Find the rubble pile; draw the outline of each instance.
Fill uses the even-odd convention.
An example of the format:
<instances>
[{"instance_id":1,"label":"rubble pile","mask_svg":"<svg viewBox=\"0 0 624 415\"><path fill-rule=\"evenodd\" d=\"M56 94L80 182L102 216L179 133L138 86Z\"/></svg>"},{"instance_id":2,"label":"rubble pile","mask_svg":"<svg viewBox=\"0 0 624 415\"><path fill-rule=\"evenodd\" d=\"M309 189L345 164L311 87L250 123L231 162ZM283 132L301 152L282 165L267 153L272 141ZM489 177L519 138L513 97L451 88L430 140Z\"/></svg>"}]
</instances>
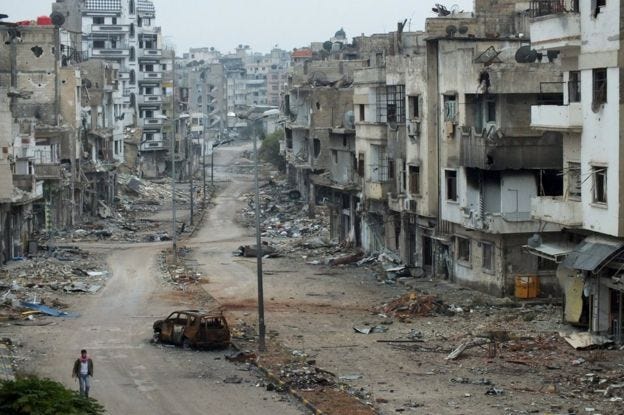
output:
<instances>
[{"instance_id":1,"label":"rubble pile","mask_svg":"<svg viewBox=\"0 0 624 415\"><path fill-rule=\"evenodd\" d=\"M175 286L182 291L186 290L189 286L202 282L207 282L202 274L197 271L197 266L187 259L192 251L187 247L177 247L177 261L173 261L172 253L171 249L165 250L161 252L161 256L160 267L163 275L167 281Z\"/></svg>"},{"instance_id":2,"label":"rubble pile","mask_svg":"<svg viewBox=\"0 0 624 415\"><path fill-rule=\"evenodd\" d=\"M334 375L310 364L302 361L303 362L294 362L284 365L280 370L280 377L290 388L294 388L300 390L309 390L314 388L317 386L330 386L335 384Z\"/></svg>"},{"instance_id":3,"label":"rubble pile","mask_svg":"<svg viewBox=\"0 0 624 415\"><path fill-rule=\"evenodd\" d=\"M141 211L154 212L158 209L154 207L172 201L172 194L171 183L168 181L161 182L143 180L134 175L124 174L118 174L117 181L120 190L119 201L119 209L124 211L131 212ZM188 193L180 189L176 189L176 203L186 204L190 204L190 197Z\"/></svg>"},{"instance_id":4,"label":"rubble pile","mask_svg":"<svg viewBox=\"0 0 624 415\"><path fill-rule=\"evenodd\" d=\"M67 247L44 247L33 258L10 262L0 270L0 305L11 307L19 307L22 301L44 304L53 295L76 293L95 293L102 287L108 275L103 262L93 256L88 252L76 247L65 246Z\"/></svg>"},{"instance_id":5,"label":"rubble pile","mask_svg":"<svg viewBox=\"0 0 624 415\"><path fill-rule=\"evenodd\" d=\"M303 250L310 250L313 255L317 249L323 254L336 245L329 240L329 216L327 210L323 207L318 207L313 218L308 218L308 205L301 200L301 194L296 190L290 189L285 180L276 181L272 180L260 188L260 217L261 221L260 228L263 237L271 239L273 245L281 252L293 252ZM255 214L255 193L249 193L244 195L248 202L248 206L242 212L242 221L250 226L254 226Z\"/></svg>"},{"instance_id":6,"label":"rubble pile","mask_svg":"<svg viewBox=\"0 0 624 415\"><path fill-rule=\"evenodd\" d=\"M415 291L404 294L400 297L393 300L388 303L381 306L380 311L385 314L392 315L398 318L408 318L414 316L428 316L434 314L443 314L448 312L447 307L436 296L424 294Z\"/></svg>"}]
</instances>

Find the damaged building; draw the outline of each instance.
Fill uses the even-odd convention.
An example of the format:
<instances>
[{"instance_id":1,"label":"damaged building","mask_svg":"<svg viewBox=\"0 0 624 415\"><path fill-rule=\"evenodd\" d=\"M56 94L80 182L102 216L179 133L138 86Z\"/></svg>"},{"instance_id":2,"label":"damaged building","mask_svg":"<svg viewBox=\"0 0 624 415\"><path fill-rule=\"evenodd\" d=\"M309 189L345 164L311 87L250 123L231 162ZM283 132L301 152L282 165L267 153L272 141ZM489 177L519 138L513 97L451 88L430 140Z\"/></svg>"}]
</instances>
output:
<instances>
[{"instance_id":1,"label":"damaged building","mask_svg":"<svg viewBox=\"0 0 624 415\"><path fill-rule=\"evenodd\" d=\"M538 195L530 200L531 214L535 219L562 227L563 231L554 239L539 231L528 242L527 249L538 257L557 262L557 277L565 296L565 321L589 327L590 332L613 335L618 342L622 342L623 297L624 285L621 272L624 255L624 230L622 196L622 151L621 138L623 133L622 96L622 42L621 37L624 12L621 2L611 1L586 2L570 1L557 2L531 1L533 17L530 26L531 50L542 55L558 55L561 62L562 79L552 86L557 94L557 99L533 105L531 109L531 125L537 132L558 132L564 137L560 147L563 159L560 169L563 185L555 195Z\"/></svg>"}]
</instances>

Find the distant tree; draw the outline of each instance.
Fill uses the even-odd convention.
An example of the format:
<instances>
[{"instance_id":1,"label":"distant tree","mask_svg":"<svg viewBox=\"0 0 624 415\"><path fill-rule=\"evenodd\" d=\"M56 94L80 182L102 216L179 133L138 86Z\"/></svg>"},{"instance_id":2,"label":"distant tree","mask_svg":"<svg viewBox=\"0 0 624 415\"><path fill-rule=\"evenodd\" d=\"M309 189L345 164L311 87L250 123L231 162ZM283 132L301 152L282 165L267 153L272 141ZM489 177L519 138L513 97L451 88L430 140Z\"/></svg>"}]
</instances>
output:
<instances>
[{"instance_id":1,"label":"distant tree","mask_svg":"<svg viewBox=\"0 0 624 415\"><path fill-rule=\"evenodd\" d=\"M323 49L327 51L327 52L331 52L332 48L333 45L331 41L328 40L323 43Z\"/></svg>"},{"instance_id":2,"label":"distant tree","mask_svg":"<svg viewBox=\"0 0 624 415\"><path fill-rule=\"evenodd\" d=\"M284 171L286 166L286 162L284 158L280 153L280 142L283 138L284 135L283 130L280 129L269 135L262 141L261 147L259 151L259 157L263 160L272 164L276 167L281 171Z\"/></svg>"},{"instance_id":3,"label":"distant tree","mask_svg":"<svg viewBox=\"0 0 624 415\"><path fill-rule=\"evenodd\" d=\"M6 381L0 382L0 414L43 415L53 414L74 415L100 415L105 413L104 407L95 400L83 397L78 392L67 389L60 383L47 379L40 379L33 376L12 381Z\"/></svg>"}]
</instances>

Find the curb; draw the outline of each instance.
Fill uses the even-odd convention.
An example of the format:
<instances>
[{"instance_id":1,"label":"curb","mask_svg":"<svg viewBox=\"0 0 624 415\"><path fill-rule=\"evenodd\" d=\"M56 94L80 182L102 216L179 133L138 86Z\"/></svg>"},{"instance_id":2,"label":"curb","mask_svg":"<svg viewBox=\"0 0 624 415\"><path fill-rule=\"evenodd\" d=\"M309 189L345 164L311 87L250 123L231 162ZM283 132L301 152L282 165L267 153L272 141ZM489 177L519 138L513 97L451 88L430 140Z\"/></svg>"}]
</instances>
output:
<instances>
[{"instance_id":1,"label":"curb","mask_svg":"<svg viewBox=\"0 0 624 415\"><path fill-rule=\"evenodd\" d=\"M302 403L305 407L309 409L316 415L329 415L315 407L313 403L306 399L302 396L295 390L289 387L277 376L270 371L264 367L258 364L257 360L249 362L254 366L267 378L276 383L286 391L288 392L288 394L295 398ZM242 350L237 343L231 342L231 346L238 351Z\"/></svg>"},{"instance_id":2,"label":"curb","mask_svg":"<svg viewBox=\"0 0 624 415\"><path fill-rule=\"evenodd\" d=\"M253 362L254 366L258 368L265 376L282 387L292 396L301 402L306 407L312 411L316 415L327 415L326 413L320 410L312 403L299 394L297 391L289 387L274 374L267 369L257 364L257 362Z\"/></svg>"},{"instance_id":3,"label":"curb","mask_svg":"<svg viewBox=\"0 0 624 415\"><path fill-rule=\"evenodd\" d=\"M15 377L12 365L11 364L11 351L8 345L4 343L0 343L0 381L11 381L15 380Z\"/></svg>"}]
</instances>

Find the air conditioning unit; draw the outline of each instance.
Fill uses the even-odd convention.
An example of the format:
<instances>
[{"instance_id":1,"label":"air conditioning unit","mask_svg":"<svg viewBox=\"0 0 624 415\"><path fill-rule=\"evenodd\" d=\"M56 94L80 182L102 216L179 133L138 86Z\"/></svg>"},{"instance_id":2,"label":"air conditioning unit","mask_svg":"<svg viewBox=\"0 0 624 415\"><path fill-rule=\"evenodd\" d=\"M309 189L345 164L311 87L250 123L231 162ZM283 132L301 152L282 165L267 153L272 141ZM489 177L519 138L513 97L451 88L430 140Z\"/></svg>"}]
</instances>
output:
<instances>
[{"instance_id":1,"label":"air conditioning unit","mask_svg":"<svg viewBox=\"0 0 624 415\"><path fill-rule=\"evenodd\" d=\"M421 129L421 122L418 120L412 120L407 122L407 130L408 136L412 137L416 137L420 135Z\"/></svg>"}]
</instances>

